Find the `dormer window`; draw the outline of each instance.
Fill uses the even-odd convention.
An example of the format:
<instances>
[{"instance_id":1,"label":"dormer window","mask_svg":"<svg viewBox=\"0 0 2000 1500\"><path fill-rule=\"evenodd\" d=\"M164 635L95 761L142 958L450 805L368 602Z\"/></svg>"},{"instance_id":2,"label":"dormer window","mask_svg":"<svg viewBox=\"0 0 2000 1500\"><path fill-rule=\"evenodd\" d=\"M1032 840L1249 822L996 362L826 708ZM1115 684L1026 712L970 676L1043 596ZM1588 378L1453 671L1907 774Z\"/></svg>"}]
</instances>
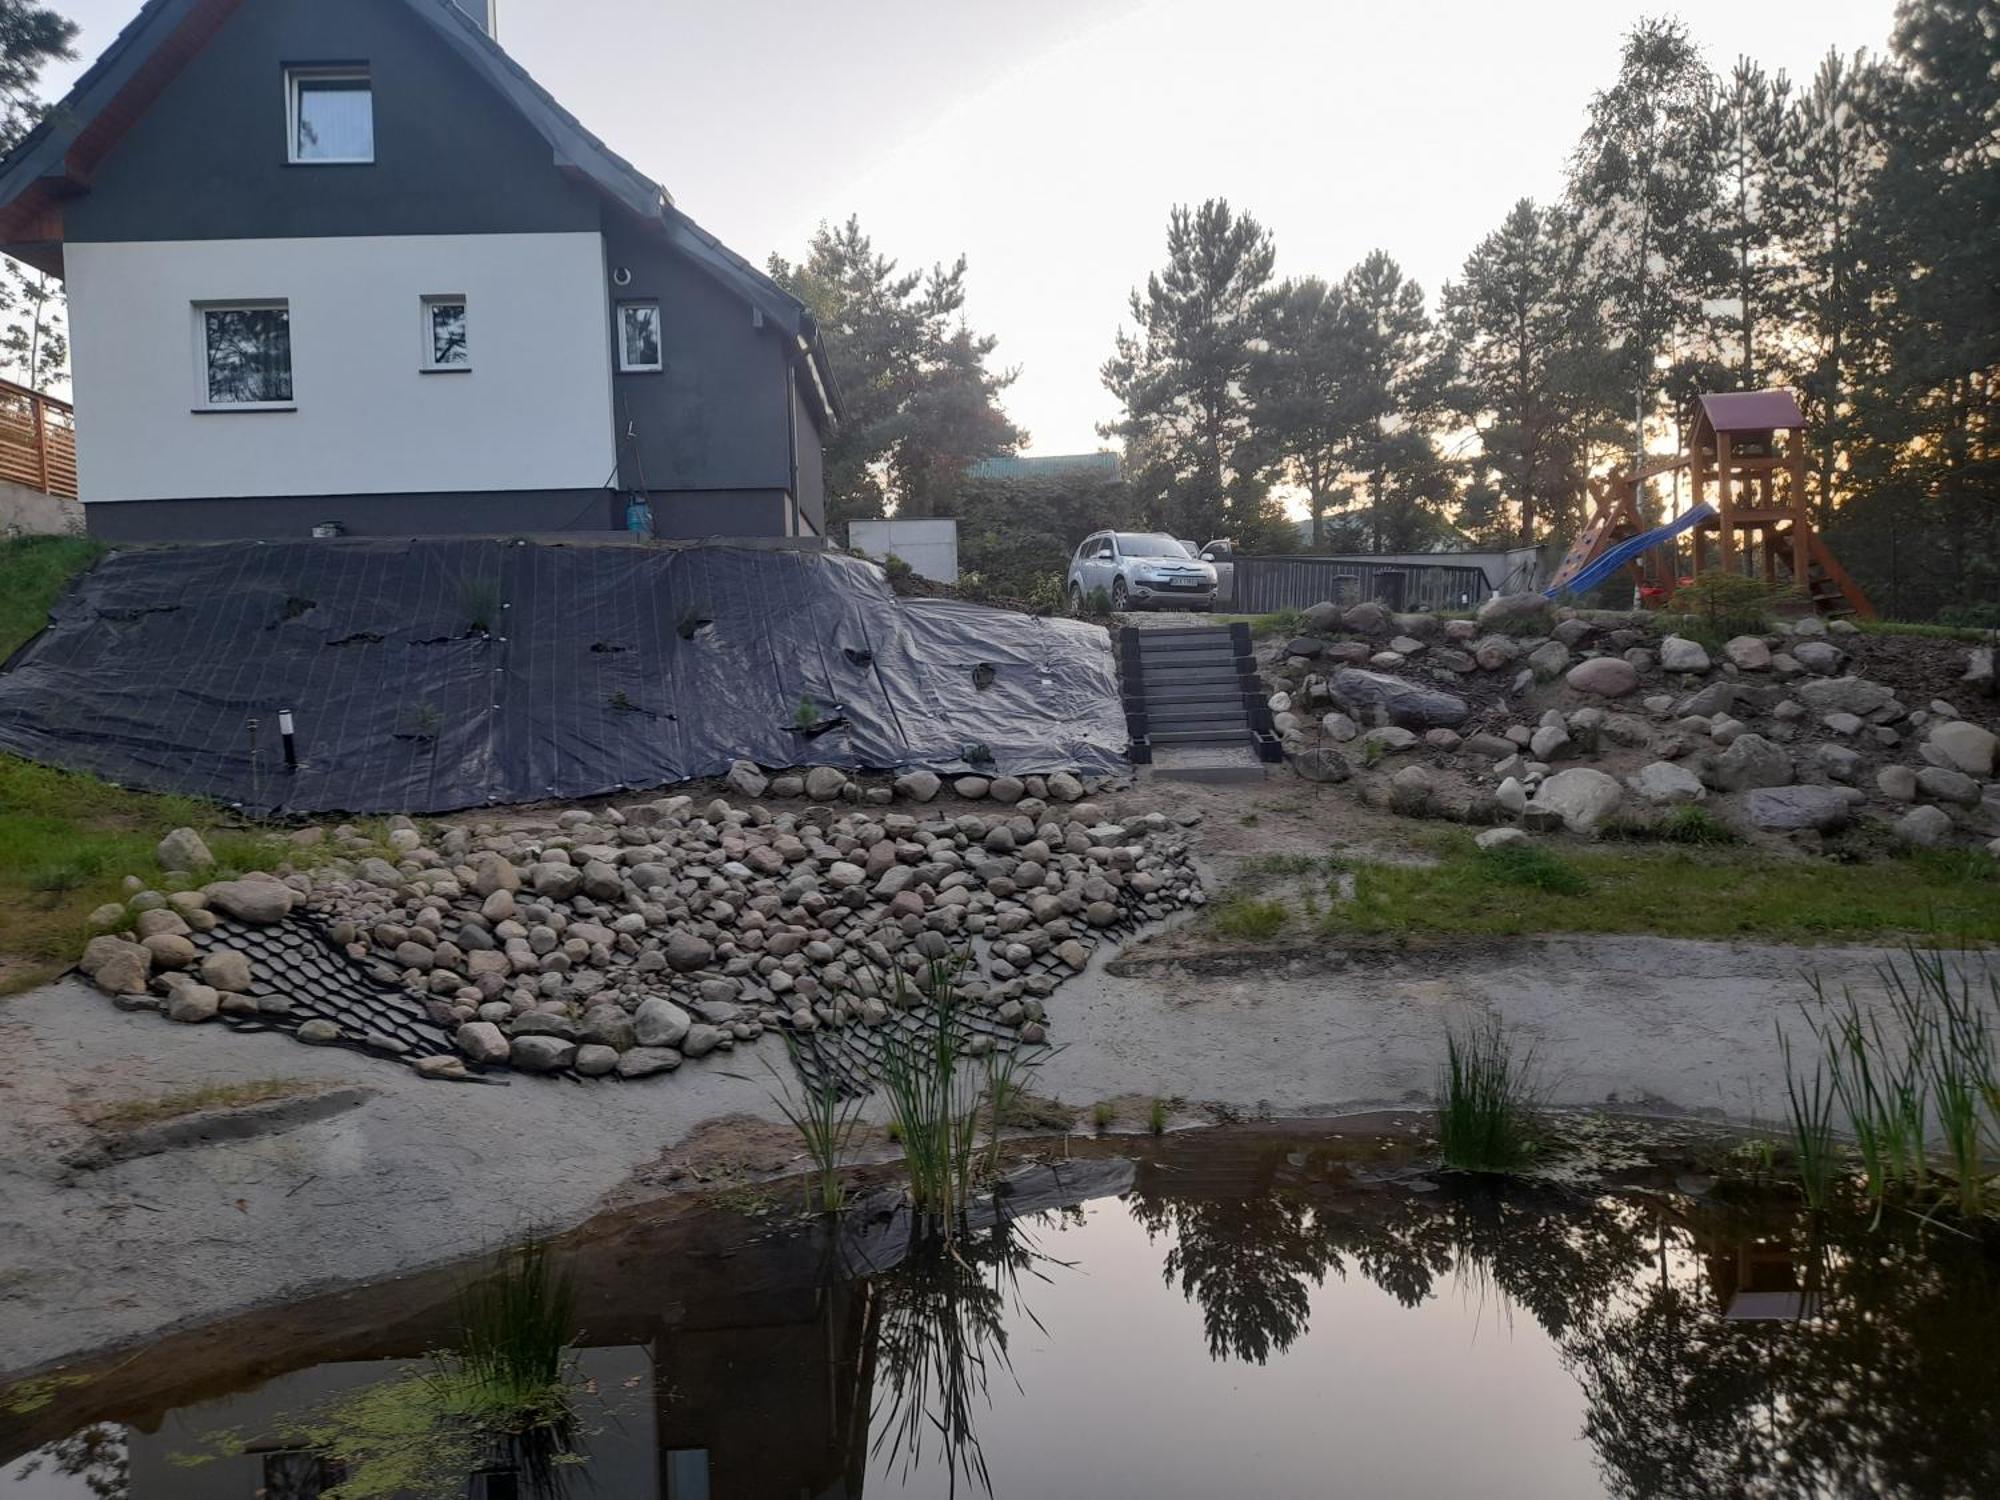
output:
<instances>
[{"instance_id":1,"label":"dormer window","mask_svg":"<svg viewBox=\"0 0 2000 1500\"><path fill-rule=\"evenodd\" d=\"M366 67L303 67L287 69L289 160L294 164L362 164L374 162L372 84Z\"/></svg>"}]
</instances>

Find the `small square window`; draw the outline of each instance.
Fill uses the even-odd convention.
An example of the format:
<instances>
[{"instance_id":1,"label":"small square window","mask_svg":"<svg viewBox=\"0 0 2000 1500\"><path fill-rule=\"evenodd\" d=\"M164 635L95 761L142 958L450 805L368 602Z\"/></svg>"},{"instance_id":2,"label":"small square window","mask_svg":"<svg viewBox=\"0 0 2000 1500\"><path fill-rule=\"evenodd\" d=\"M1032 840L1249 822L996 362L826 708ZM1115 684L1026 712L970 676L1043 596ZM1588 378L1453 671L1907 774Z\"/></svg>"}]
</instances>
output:
<instances>
[{"instance_id":1,"label":"small square window","mask_svg":"<svg viewBox=\"0 0 2000 1500\"><path fill-rule=\"evenodd\" d=\"M374 162L374 146L371 79L366 68L296 68L287 70L288 157L293 164L353 164Z\"/></svg>"},{"instance_id":2,"label":"small square window","mask_svg":"<svg viewBox=\"0 0 2000 1500\"><path fill-rule=\"evenodd\" d=\"M202 409L228 410L290 408L294 401L291 342L288 303L274 302L196 305L197 397Z\"/></svg>"},{"instance_id":3,"label":"small square window","mask_svg":"<svg viewBox=\"0 0 2000 1500\"><path fill-rule=\"evenodd\" d=\"M663 370L661 308L657 301L621 303L618 308L619 351L618 365L621 372L655 372Z\"/></svg>"},{"instance_id":4,"label":"small square window","mask_svg":"<svg viewBox=\"0 0 2000 1500\"><path fill-rule=\"evenodd\" d=\"M460 294L425 296L422 301L422 368L427 371L469 371L471 367L468 338L468 311L466 299Z\"/></svg>"}]
</instances>

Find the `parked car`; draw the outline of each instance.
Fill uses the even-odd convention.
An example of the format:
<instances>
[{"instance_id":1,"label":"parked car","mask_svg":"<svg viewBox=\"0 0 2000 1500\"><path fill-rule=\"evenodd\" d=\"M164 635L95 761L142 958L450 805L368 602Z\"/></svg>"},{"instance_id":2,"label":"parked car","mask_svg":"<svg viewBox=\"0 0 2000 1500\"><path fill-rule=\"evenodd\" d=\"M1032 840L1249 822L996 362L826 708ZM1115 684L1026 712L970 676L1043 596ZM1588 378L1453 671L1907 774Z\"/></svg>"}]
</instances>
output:
<instances>
[{"instance_id":1,"label":"parked car","mask_svg":"<svg viewBox=\"0 0 2000 1500\"><path fill-rule=\"evenodd\" d=\"M1209 541L1199 552L1200 559L1211 566L1216 576L1216 603L1230 603L1234 601L1234 556L1232 543L1226 537Z\"/></svg>"},{"instance_id":2,"label":"parked car","mask_svg":"<svg viewBox=\"0 0 2000 1500\"><path fill-rule=\"evenodd\" d=\"M1115 611L1158 607L1206 610L1214 607L1216 572L1208 563L1190 557L1180 543L1166 534L1104 531L1088 536L1077 548L1067 573L1066 594L1073 613L1081 614L1094 594L1101 589Z\"/></svg>"}]
</instances>

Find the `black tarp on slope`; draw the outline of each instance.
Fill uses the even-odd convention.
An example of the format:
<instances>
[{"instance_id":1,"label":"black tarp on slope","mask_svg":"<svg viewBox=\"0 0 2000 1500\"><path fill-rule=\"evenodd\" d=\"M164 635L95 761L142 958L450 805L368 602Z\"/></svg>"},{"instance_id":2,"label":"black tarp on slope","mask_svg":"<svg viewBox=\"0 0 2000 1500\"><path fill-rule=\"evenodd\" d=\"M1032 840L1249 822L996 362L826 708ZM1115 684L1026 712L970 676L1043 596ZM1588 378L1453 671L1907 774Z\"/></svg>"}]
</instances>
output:
<instances>
[{"instance_id":1,"label":"black tarp on slope","mask_svg":"<svg viewBox=\"0 0 2000 1500\"><path fill-rule=\"evenodd\" d=\"M1101 629L952 602L897 599L875 566L838 554L726 547L563 546L499 540L355 540L217 545L114 553L78 582L53 611L53 623L0 673L0 750L138 787L206 796L262 813L425 811L584 796L719 773L733 760L964 772L1113 771L1126 739L1112 656ZM276 725L279 708L295 712L301 766L285 771ZM795 731L803 698L846 723L812 739Z\"/></svg>"}]
</instances>

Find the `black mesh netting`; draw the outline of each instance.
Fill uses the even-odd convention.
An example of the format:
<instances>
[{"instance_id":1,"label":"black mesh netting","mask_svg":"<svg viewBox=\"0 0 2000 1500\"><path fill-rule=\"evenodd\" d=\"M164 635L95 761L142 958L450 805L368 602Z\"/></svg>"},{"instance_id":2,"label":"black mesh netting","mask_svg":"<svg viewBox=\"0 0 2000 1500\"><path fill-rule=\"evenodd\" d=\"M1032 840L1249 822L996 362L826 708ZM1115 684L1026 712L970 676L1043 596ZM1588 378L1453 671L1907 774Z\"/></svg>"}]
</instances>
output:
<instances>
[{"instance_id":1,"label":"black mesh netting","mask_svg":"<svg viewBox=\"0 0 2000 1500\"><path fill-rule=\"evenodd\" d=\"M897 599L878 568L842 554L720 546L551 545L496 540L351 540L132 549L108 556L57 603L50 626L0 671L0 750L128 785L213 798L257 813L424 812L605 794L723 773L731 762L1018 774L1120 771L1126 737L1108 636L1095 627L949 601ZM288 768L277 728L280 709L295 715L298 766Z\"/></svg>"}]
</instances>

